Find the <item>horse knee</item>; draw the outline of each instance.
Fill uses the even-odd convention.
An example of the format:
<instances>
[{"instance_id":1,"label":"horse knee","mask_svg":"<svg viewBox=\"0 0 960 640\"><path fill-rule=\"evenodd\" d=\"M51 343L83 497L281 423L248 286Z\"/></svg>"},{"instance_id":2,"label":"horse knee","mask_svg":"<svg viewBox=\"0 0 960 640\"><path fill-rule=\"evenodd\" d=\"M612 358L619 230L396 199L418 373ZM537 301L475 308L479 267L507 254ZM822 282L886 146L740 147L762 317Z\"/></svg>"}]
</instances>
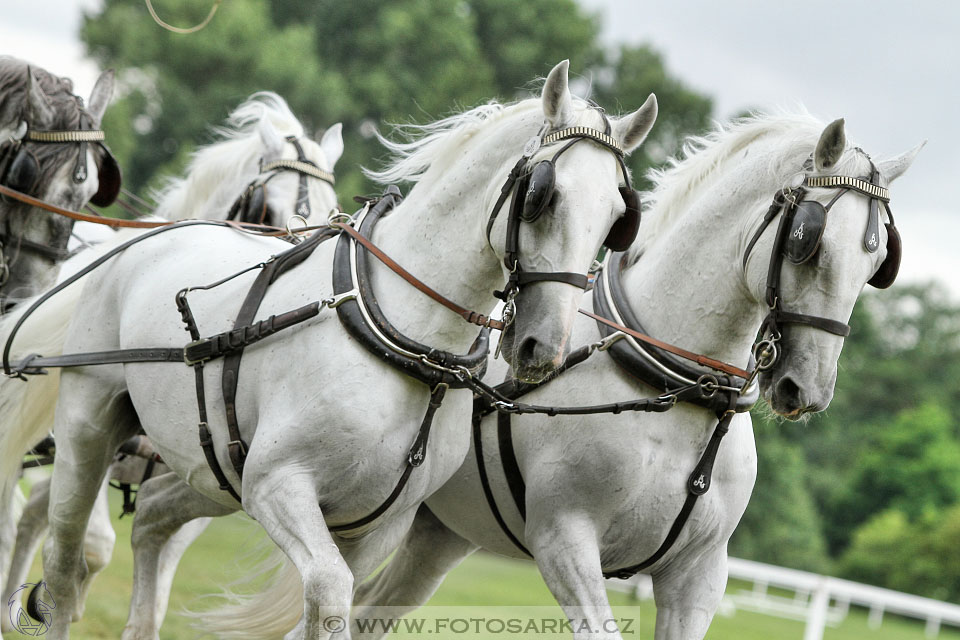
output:
<instances>
[{"instance_id":1,"label":"horse knee","mask_svg":"<svg viewBox=\"0 0 960 640\"><path fill-rule=\"evenodd\" d=\"M316 605L330 605L337 606L341 603L348 606L353 589L354 576L344 561L340 560L334 564L318 562L313 562L300 570L305 600Z\"/></svg>"}]
</instances>

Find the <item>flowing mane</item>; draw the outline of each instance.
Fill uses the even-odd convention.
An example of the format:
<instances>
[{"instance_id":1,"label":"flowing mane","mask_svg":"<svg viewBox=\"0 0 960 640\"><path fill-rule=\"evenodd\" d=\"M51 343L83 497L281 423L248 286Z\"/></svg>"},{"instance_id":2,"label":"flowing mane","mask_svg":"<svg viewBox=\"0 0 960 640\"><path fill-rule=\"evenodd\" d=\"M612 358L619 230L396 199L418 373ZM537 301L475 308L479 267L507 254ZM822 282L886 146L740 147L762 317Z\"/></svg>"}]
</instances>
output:
<instances>
[{"instance_id":1,"label":"flowing mane","mask_svg":"<svg viewBox=\"0 0 960 640\"><path fill-rule=\"evenodd\" d=\"M769 139L777 145L778 152L772 156L766 167L766 174L756 178L780 183L799 171L803 163L814 149L825 125L806 111L793 112L758 113L723 124L717 123L715 129L702 136L691 136L685 140L680 156L669 160L666 168L649 170L648 176L653 183L653 188L643 196L649 206L645 212L639 241L633 250L634 255L639 255L647 244L666 230L712 185L724 175L730 161L746 148L763 139ZM849 152L854 148L848 146L848 151L838 164L837 173L852 171L855 176L863 171L861 154Z\"/></svg>"},{"instance_id":2,"label":"flowing mane","mask_svg":"<svg viewBox=\"0 0 960 640\"><path fill-rule=\"evenodd\" d=\"M201 205L210 210L226 210L238 196L241 189L259 173L259 163L264 153L264 145L259 132L260 123L266 119L281 136L303 136L303 126L293 114L284 99L272 92L257 92L250 97L229 115L224 126L213 128L213 133L220 139L193 152L183 178L168 178L163 186L153 196L159 204L156 214L171 220L192 217L191 211L199 210Z\"/></svg>"},{"instance_id":3,"label":"flowing mane","mask_svg":"<svg viewBox=\"0 0 960 640\"><path fill-rule=\"evenodd\" d=\"M421 125L413 124L394 125L394 130L406 141L395 142L377 133L378 140L391 152L385 168L379 171L364 169L364 174L381 185L402 182L418 182L424 179L431 167L447 159L461 148L467 139L483 132L509 118L513 120L514 126L521 127L520 116L536 113L542 117L541 102L538 97L508 104L501 104L494 101L447 117L435 122ZM578 111L587 107L586 102L575 98L574 104Z\"/></svg>"}]
</instances>

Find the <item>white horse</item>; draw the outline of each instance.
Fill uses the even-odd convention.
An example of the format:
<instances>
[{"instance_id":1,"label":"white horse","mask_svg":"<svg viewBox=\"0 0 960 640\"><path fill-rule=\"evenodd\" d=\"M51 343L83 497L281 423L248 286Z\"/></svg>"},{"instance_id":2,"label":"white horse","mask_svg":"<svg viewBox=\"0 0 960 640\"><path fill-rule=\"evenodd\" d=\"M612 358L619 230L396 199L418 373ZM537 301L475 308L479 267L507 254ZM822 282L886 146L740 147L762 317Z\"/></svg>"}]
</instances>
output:
<instances>
[{"instance_id":1,"label":"white horse","mask_svg":"<svg viewBox=\"0 0 960 640\"><path fill-rule=\"evenodd\" d=\"M687 157L659 175L642 229L642 239L626 257L622 283L633 312L651 335L744 368L764 315L766 278L777 224L769 225L743 263L745 252L773 196L812 160L808 175L870 176L871 163L862 151L846 143L841 120L825 128L808 115L753 117L687 144ZM602 622L615 619L605 592L604 572L634 565L650 557L664 541L685 500L689 478L718 420L714 412L682 403L666 413L547 417L542 415L513 417L512 438L525 487L525 523L512 499L498 444L496 416L485 418L480 426L483 459L491 490L509 530L531 552L546 583L570 619L610 633L576 633L575 638L622 638ZM748 503L756 475L756 453L749 412L735 416L716 460L711 489L702 496L672 547L650 567L657 607L656 639L702 639L722 598L727 578L727 543ZM481 488L476 454L473 450L455 476L425 503L391 563L356 593L354 617L378 616L377 606L391 606L410 611L427 601L450 569L479 547L516 558L526 557L497 524ZM864 248L864 232L870 209L868 197L851 191L831 207L818 253L803 265L783 264L780 302L785 309L846 322L864 285L887 257L884 248L870 254ZM843 338L808 325L787 324L775 368L761 377L761 387L773 411L790 419L826 408L832 397ZM605 354L596 354L521 399L540 405L589 405L657 395L662 392L631 377ZM877 164L882 184L889 184L909 168L919 148ZM572 342L584 346L601 338L594 320L583 318L575 325ZM810 188L807 197L824 203L838 193L836 188Z\"/></svg>"},{"instance_id":2,"label":"white horse","mask_svg":"<svg viewBox=\"0 0 960 640\"><path fill-rule=\"evenodd\" d=\"M265 224L283 228L299 203L301 175L294 171L276 170L263 171L264 164L280 160L298 160L298 151L288 138L296 139L305 159L330 175L343 150L342 127L338 122L327 130L317 143L304 136L304 128L280 96L268 91L252 96L231 113L224 126L216 130L219 140L201 148L193 154L184 178L171 178L155 197L159 204L156 214L167 219L226 219L233 205L249 186L268 179L269 185L263 207ZM0 573L7 576L3 602L25 582L33 556L47 527L49 479L34 484L17 529L16 544L9 570ZM96 503L85 540L85 554L91 578L109 562L115 538L107 508L106 485ZM305 222L312 224L325 221L329 212L336 207L336 195L329 181L306 178L310 215ZM109 232L102 245L77 254L62 266L60 281L74 273L107 250L139 232ZM127 481L139 482L146 460L129 458L113 467L111 476L123 475ZM193 525L189 539L185 531L176 541L185 547L204 528L198 523ZM110 228L90 223L79 223L74 229L83 226L105 229ZM0 622L3 630L9 630L9 619L5 615ZM9 559L9 546L4 546L2 558ZM156 471L158 475L167 469L161 465ZM52 426L52 413L50 409L48 425ZM7 499L6 508L12 508Z\"/></svg>"},{"instance_id":3,"label":"white horse","mask_svg":"<svg viewBox=\"0 0 960 640\"><path fill-rule=\"evenodd\" d=\"M430 388L392 369L345 334L342 325L326 312L294 329L247 349L236 401L242 439L250 444L241 481L226 459L224 405L216 394L206 394L209 424L227 480L243 494L242 508L259 522L296 565L304 584L303 616L288 638L328 638L324 618L348 615L355 582L367 577L400 541L422 499L440 487L459 466L468 449L468 434L460 429L434 429L428 453L388 511L353 535L331 533L328 527L367 516L381 505L407 467L408 453L423 420ZM399 148L404 157L382 177L405 176L418 182L405 200L373 231L372 240L410 271L425 276L437 290L484 314L494 307L490 291L503 284L507 215L495 218L488 237L487 221L505 178L532 140L545 141L547 131L585 127L602 133L608 120L600 111L570 97L565 61L548 75L541 98L505 107L490 104L426 127L427 137ZM51 491L51 537L44 551L45 579L59 607L74 612L86 570L80 550L83 529L110 458L138 420L169 466L222 511L241 508L218 484L196 440L197 398L193 374L178 364L141 364L67 369L61 373L55 427L58 449ZM187 340L172 299L181 288L214 281L259 262L283 248L274 241L211 227L164 233L132 247L90 276L78 303L63 350L70 353L150 345L181 346ZM556 164L556 196L541 219L520 225L518 258L526 272L586 272L608 232L625 210L619 161L608 144L584 141L569 148ZM505 332L504 353L520 376L542 378L565 358L580 291L565 281L525 284L516 296L516 316ZM401 334L439 350L463 354L477 338L475 331L378 264L370 264L371 285L385 314ZM329 295L334 243L325 243L266 291L261 314L278 313ZM249 274L191 296L190 305L205 334L227 329L251 281ZM628 152L641 143L654 122L657 107L652 97L639 111L611 122L609 140ZM471 403L470 393L451 393L436 417L462 415ZM54 638L68 637L68 616L54 617L49 633ZM220 360L205 365L207 387L223 372ZM559 145L545 144L532 158L550 157ZM30 381L52 391L56 385L47 377Z\"/></svg>"}]
</instances>

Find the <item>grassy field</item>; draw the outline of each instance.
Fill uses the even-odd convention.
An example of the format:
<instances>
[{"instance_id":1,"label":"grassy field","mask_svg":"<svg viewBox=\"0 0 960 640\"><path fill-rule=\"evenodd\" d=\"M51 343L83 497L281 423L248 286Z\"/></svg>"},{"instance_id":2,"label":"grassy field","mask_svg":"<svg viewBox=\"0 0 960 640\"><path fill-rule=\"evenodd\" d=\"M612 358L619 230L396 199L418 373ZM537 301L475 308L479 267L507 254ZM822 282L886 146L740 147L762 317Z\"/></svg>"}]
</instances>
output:
<instances>
[{"instance_id":1,"label":"grassy field","mask_svg":"<svg viewBox=\"0 0 960 640\"><path fill-rule=\"evenodd\" d=\"M435 621L482 617L487 620L508 619L561 619L562 614L532 563L512 560L478 552L468 559L449 576L428 607L413 615L425 621L431 637L502 638L508 635L493 627L489 635L444 633L446 625ZM179 569L168 615L160 638L174 640L197 638L198 634L179 613L184 607L201 608L200 596L216 592L218 585L237 579L257 554L258 544L262 537L259 527L241 515L217 520L188 551ZM118 540L112 563L97 579L88 602L84 620L73 625L71 636L74 640L114 639L119 637L126 618L132 570L132 559L128 542L132 518L114 519ZM802 639L803 623L738 610L731 615L717 615L707 636L713 640L739 640ZM826 640L923 640L923 623L887 616L879 630L868 629L866 613L855 608L839 627L827 629ZM626 594L610 592L617 618L632 620L626 638L653 638L655 611L653 602L635 600ZM960 633L951 629L940 632L943 640L960 640ZM565 638L570 636L561 632L528 636ZM40 579L40 566L37 559L30 580ZM112 513L119 513L119 495L113 495ZM411 638L425 634L397 633L397 638ZM26 638L13 632L5 638ZM741 588L745 585L731 585L730 589Z\"/></svg>"}]
</instances>

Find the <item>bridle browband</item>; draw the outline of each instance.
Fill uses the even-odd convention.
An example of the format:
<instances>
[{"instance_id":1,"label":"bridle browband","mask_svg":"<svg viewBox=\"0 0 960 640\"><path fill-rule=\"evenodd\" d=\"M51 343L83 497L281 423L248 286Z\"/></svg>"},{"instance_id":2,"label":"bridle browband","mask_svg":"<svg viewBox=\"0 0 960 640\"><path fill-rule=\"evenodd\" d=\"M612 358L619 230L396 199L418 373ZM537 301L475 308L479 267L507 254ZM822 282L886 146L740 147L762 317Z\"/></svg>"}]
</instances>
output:
<instances>
[{"instance_id":1,"label":"bridle browband","mask_svg":"<svg viewBox=\"0 0 960 640\"><path fill-rule=\"evenodd\" d=\"M543 164L549 163L548 179L552 181L554 168L558 158L575 144L583 140L590 140L610 150L617 159L628 191L632 192L629 173L624 161L624 151L618 142L610 135L611 123L602 110L598 110L604 119L605 131L583 126L568 127L548 133L548 124L544 124L535 136L526 143L521 157L510 171L488 219L486 233L488 244L492 247L491 234L493 226L508 197L513 193L508 215L503 263L510 274L503 290L494 292L494 296L505 302L503 315L504 329L511 324L516 312L514 299L524 285L547 281L560 282L585 290L588 284L588 275L571 272L537 272L524 270L520 262L519 232L521 220L531 221L535 219L525 215L525 194L529 193L531 175ZM564 140L571 140L554 153L550 160L540 162L531 170L529 166L532 157L544 146ZM541 208L548 205L543 201Z\"/></svg>"},{"instance_id":2,"label":"bridle browband","mask_svg":"<svg viewBox=\"0 0 960 640\"><path fill-rule=\"evenodd\" d=\"M873 253L878 249L879 211L878 203L882 202L889 220L886 224L888 235L888 255L869 283L879 288L887 288L895 279L900 257L899 237L889 204L889 190L879 184L879 172L871 159L871 174L866 178L839 175L825 176L814 176L799 174L792 184L780 190L776 195L744 252L742 267L745 271L751 251L774 218L780 217L768 266L765 290L765 301L769 310L761 324L760 338L753 348L758 370L769 370L780 356L778 344L782 337L782 324L803 324L842 337L848 336L851 329L848 323L824 317L784 310L780 284L780 279L784 257L796 264L803 264L817 253L826 222L826 215L835 203L845 194L852 191L868 197L870 205L863 245L866 251ZM825 205L805 198L809 188L822 188L839 190ZM807 159L804 170L812 169L812 159ZM803 244L805 233L814 235ZM811 229L803 229L809 222ZM790 246L793 241L798 247ZM800 224L795 223L799 216Z\"/></svg>"}]
</instances>

